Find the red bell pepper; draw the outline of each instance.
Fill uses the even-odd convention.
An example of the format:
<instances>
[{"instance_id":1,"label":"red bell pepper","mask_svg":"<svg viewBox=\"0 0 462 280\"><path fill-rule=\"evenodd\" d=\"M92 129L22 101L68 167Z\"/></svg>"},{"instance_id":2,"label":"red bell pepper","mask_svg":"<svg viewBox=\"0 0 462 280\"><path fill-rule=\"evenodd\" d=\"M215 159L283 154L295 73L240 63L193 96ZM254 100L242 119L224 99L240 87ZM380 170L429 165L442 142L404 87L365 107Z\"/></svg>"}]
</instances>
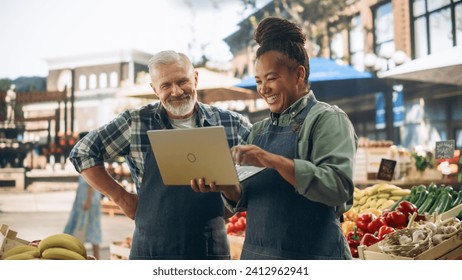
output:
<instances>
[{"instance_id":1,"label":"red bell pepper","mask_svg":"<svg viewBox=\"0 0 462 280\"><path fill-rule=\"evenodd\" d=\"M378 231L382 226L387 225L385 218L382 216L378 216L380 217L377 217L368 224L367 228L369 233L374 233Z\"/></svg>"},{"instance_id":2,"label":"red bell pepper","mask_svg":"<svg viewBox=\"0 0 462 280\"><path fill-rule=\"evenodd\" d=\"M360 245L360 243L361 239L364 234L362 230L356 227L355 226L353 231L349 231L346 236L346 239L350 247L356 247Z\"/></svg>"},{"instance_id":3,"label":"red bell pepper","mask_svg":"<svg viewBox=\"0 0 462 280\"><path fill-rule=\"evenodd\" d=\"M386 212L385 212L381 215L384 217L387 224L389 226L394 228L403 227L407 226L407 216L403 213L399 211L395 210L396 211Z\"/></svg>"},{"instance_id":4,"label":"red bell pepper","mask_svg":"<svg viewBox=\"0 0 462 280\"><path fill-rule=\"evenodd\" d=\"M365 233L360 243L361 245L370 246L380 241L380 239L378 237L371 233Z\"/></svg>"},{"instance_id":5,"label":"red bell pepper","mask_svg":"<svg viewBox=\"0 0 462 280\"><path fill-rule=\"evenodd\" d=\"M353 258L358 258L359 256L359 255L357 247L349 247L351 254Z\"/></svg>"},{"instance_id":6,"label":"red bell pepper","mask_svg":"<svg viewBox=\"0 0 462 280\"><path fill-rule=\"evenodd\" d=\"M380 229L378 231L378 236L379 240L383 240L386 234L392 233L395 232L395 229L392 227L384 225L385 226L380 227Z\"/></svg>"},{"instance_id":7,"label":"red bell pepper","mask_svg":"<svg viewBox=\"0 0 462 280\"><path fill-rule=\"evenodd\" d=\"M366 212L363 213L359 214L355 222L358 228L362 230L364 232L368 232L368 228L367 227L370 222L376 218L378 217L374 214Z\"/></svg>"},{"instance_id":8,"label":"red bell pepper","mask_svg":"<svg viewBox=\"0 0 462 280\"><path fill-rule=\"evenodd\" d=\"M412 203L408 201L404 200L402 201L401 201L395 210L399 211L403 213L408 217L414 213L418 211L418 208Z\"/></svg>"},{"instance_id":9,"label":"red bell pepper","mask_svg":"<svg viewBox=\"0 0 462 280\"><path fill-rule=\"evenodd\" d=\"M354 230L348 232L346 236L346 237L352 257L356 258L360 257L359 256L357 248L360 244L362 238L364 234L363 231L355 226L354 229Z\"/></svg>"}]
</instances>

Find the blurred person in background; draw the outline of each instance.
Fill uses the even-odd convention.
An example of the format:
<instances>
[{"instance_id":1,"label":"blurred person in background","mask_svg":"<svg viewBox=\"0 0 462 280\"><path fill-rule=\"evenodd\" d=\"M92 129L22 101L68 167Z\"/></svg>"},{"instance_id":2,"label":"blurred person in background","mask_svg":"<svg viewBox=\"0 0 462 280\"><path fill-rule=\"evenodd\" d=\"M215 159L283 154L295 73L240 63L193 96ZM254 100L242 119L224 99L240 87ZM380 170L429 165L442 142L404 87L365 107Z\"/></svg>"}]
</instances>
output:
<instances>
[{"instance_id":1,"label":"blurred person in background","mask_svg":"<svg viewBox=\"0 0 462 280\"><path fill-rule=\"evenodd\" d=\"M78 186L76 192L76 196L66 225L63 232L69 234L76 236L84 243L88 242L92 244L92 254L96 259L100 259L100 245L102 241L101 212L101 201L102 195L97 191L92 189L81 175L78 179ZM79 139L82 139L88 132L83 132L79 134Z\"/></svg>"},{"instance_id":2,"label":"blurred person in background","mask_svg":"<svg viewBox=\"0 0 462 280\"><path fill-rule=\"evenodd\" d=\"M76 144L70 155L70 160L90 185L114 201L128 217L135 220L135 227L130 255L130 259L229 259L230 255L224 220L225 207L219 193L197 194L189 187L164 187L147 135L148 130L176 129L213 126L225 126L229 147L244 143L248 137L251 126L247 119L240 114L197 102L198 73L186 55L173 51L163 51L154 55L148 63L154 93L161 101L125 111L109 123L91 132ZM113 159L118 156L124 157L129 166L137 190L136 194L127 192L119 183L109 176L103 165L105 160Z\"/></svg>"},{"instance_id":3,"label":"blurred person in background","mask_svg":"<svg viewBox=\"0 0 462 280\"><path fill-rule=\"evenodd\" d=\"M317 100L309 87L309 58L305 49L306 37L298 26L285 19L269 17L260 22L254 34L254 39L259 46L255 61L257 91L270 107L270 117L253 125L248 141L249 145L238 145L231 149L234 161L238 164L266 167L265 170L245 181L240 186L228 187L217 186L212 182L206 182L202 179L191 182L191 187L198 192L212 192L221 191L228 206L232 211L247 211L245 238L241 259L352 259L349 248L340 227L340 217L353 203L354 184L352 179L357 142L357 137L348 116L339 108Z\"/></svg>"}]
</instances>

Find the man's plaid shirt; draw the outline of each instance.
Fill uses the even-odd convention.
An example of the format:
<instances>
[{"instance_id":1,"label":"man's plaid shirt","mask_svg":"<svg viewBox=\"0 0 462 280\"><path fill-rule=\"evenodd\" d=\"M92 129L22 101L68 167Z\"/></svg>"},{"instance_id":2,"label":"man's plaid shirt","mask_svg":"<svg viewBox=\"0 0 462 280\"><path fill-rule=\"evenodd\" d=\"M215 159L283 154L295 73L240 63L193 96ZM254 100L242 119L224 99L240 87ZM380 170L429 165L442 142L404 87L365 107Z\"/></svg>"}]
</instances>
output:
<instances>
[{"instance_id":1,"label":"man's plaid shirt","mask_svg":"<svg viewBox=\"0 0 462 280\"><path fill-rule=\"evenodd\" d=\"M119 157L124 157L129 166L131 174L137 189L141 186L144 170L145 158L147 151L150 151L150 144L147 135L147 130L172 128L170 124L165 111L160 102L156 102L137 109L132 109L126 110L109 123L95 130L91 131L75 145L70 154L70 159L78 172L94 166L102 166L105 162L113 160ZM224 126L228 139L228 143L231 147L238 144L245 144L250 131L251 125L247 118L237 113L225 110L205 104L199 103L196 106L196 123L198 127L207 126Z\"/></svg>"}]
</instances>

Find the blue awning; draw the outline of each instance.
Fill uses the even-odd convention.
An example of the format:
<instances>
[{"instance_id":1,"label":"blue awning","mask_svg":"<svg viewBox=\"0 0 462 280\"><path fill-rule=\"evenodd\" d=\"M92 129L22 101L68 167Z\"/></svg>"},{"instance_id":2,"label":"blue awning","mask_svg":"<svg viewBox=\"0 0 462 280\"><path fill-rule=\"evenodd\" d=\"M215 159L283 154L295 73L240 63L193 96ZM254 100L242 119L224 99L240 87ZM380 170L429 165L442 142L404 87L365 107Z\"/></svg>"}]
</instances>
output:
<instances>
[{"instance_id":1,"label":"blue awning","mask_svg":"<svg viewBox=\"0 0 462 280\"><path fill-rule=\"evenodd\" d=\"M341 65L330 59L317 57L317 58L310 59L310 73L309 80L311 85L311 89L317 94L326 95L330 96L335 95L349 96L358 94L362 94L370 92L375 92L383 90L388 87L384 81L375 77L370 72L362 72L349 65ZM248 77L234 86L249 89L256 90L256 82L254 77Z\"/></svg>"}]
</instances>

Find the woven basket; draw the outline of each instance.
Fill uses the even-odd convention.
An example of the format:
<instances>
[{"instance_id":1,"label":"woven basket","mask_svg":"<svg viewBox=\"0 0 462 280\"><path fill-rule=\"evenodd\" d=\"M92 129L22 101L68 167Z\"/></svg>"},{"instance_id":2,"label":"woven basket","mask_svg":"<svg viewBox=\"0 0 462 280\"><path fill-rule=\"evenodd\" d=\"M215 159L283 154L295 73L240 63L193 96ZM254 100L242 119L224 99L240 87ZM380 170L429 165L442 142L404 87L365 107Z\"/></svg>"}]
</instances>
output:
<instances>
[{"instance_id":1,"label":"woven basket","mask_svg":"<svg viewBox=\"0 0 462 280\"><path fill-rule=\"evenodd\" d=\"M378 243L379 247L384 253L413 258L418 255L432 247L432 242L431 240L432 236L432 231L424 228L405 228L386 235L384 239ZM401 245L399 241L399 238L404 235L412 239L412 235L416 230L420 230L424 232L425 238L422 240Z\"/></svg>"}]
</instances>

